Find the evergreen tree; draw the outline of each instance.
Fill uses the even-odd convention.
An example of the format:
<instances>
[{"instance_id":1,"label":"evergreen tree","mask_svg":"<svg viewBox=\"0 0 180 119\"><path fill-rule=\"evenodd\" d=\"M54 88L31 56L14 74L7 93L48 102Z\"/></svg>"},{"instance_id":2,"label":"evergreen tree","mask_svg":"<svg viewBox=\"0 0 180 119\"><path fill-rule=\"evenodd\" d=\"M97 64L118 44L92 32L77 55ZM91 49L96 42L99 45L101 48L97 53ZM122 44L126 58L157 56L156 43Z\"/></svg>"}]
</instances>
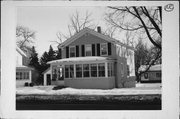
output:
<instances>
[{"instance_id":1,"label":"evergreen tree","mask_svg":"<svg viewBox=\"0 0 180 119\"><path fill-rule=\"evenodd\" d=\"M34 67L37 71L39 68L39 64L38 57L38 53L36 51L34 45L32 48L32 52L31 53L29 66Z\"/></svg>"},{"instance_id":2,"label":"evergreen tree","mask_svg":"<svg viewBox=\"0 0 180 119\"><path fill-rule=\"evenodd\" d=\"M41 65L40 70L41 72L45 71L50 65L46 63L49 61L49 56L47 52L45 51L40 59L40 67Z\"/></svg>"},{"instance_id":3,"label":"evergreen tree","mask_svg":"<svg viewBox=\"0 0 180 119\"><path fill-rule=\"evenodd\" d=\"M48 56L48 61L56 60L55 59L55 52L52 47L51 44L49 49Z\"/></svg>"},{"instance_id":4,"label":"evergreen tree","mask_svg":"<svg viewBox=\"0 0 180 119\"><path fill-rule=\"evenodd\" d=\"M61 59L61 49L59 47L56 53L56 59Z\"/></svg>"}]
</instances>

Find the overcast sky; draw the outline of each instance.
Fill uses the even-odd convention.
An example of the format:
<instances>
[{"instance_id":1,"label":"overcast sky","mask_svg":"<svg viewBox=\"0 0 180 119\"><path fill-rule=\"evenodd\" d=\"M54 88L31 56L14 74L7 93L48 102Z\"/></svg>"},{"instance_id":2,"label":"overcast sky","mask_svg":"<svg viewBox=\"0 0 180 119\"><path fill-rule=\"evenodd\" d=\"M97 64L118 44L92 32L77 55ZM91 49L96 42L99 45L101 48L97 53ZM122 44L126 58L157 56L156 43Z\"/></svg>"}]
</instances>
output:
<instances>
[{"instance_id":1,"label":"overcast sky","mask_svg":"<svg viewBox=\"0 0 180 119\"><path fill-rule=\"evenodd\" d=\"M36 46L36 49L39 54L39 58L43 53L44 51L48 51L49 49L49 45L53 45L53 48L56 49L57 47L57 45L49 41L53 41L57 40L57 38L56 33L59 31L63 33L64 34L68 34L67 24L68 26L69 22L69 18L72 14L76 12L76 10L80 12L81 17L85 16L85 13L88 9L88 12L92 13L92 19L94 20L95 24L97 24L103 28L104 27L105 27L104 15L106 8L104 7L69 7L65 6L67 7L18 7L17 12L17 24L20 25L28 27L33 30L37 32L36 35L36 41L34 45Z\"/></svg>"}]
</instances>

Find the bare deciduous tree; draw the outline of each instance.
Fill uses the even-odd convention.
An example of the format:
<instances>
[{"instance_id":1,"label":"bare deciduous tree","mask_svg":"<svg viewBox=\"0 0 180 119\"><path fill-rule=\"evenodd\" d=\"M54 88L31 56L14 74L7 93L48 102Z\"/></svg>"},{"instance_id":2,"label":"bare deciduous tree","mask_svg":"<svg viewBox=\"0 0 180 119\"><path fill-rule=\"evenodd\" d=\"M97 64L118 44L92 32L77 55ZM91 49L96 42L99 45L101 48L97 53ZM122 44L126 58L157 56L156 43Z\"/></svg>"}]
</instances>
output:
<instances>
[{"instance_id":1,"label":"bare deciduous tree","mask_svg":"<svg viewBox=\"0 0 180 119\"><path fill-rule=\"evenodd\" d=\"M16 43L18 47L24 51L31 50L31 46L32 48L31 44L34 43L35 37L36 32L31 30L27 27L21 26L17 26L16 29Z\"/></svg>"},{"instance_id":2,"label":"bare deciduous tree","mask_svg":"<svg viewBox=\"0 0 180 119\"><path fill-rule=\"evenodd\" d=\"M106 15L106 20L111 26L116 28L122 31L126 31L131 33L131 35L126 34L129 36L137 34L141 36L145 37L155 46L156 50L156 52L151 52L153 55L150 60L149 63L147 63L148 66L144 72L141 73L143 73L149 70L150 67L161 58L161 48L162 30L162 14L161 16L162 9L161 11L162 8L158 6L157 7L153 7L137 6L139 7L132 6L128 7L127 6L123 7L108 7L110 11ZM126 41L128 38L127 36L127 38Z\"/></svg>"},{"instance_id":3,"label":"bare deciduous tree","mask_svg":"<svg viewBox=\"0 0 180 119\"><path fill-rule=\"evenodd\" d=\"M68 26L67 24L68 32L69 34L66 35L61 32L57 32L56 37L57 35L58 41L51 41L59 44L63 42L63 40L65 40L69 38L80 31L86 27L94 29L98 26L93 23L93 19L91 19L92 14L87 11L86 12L83 18L80 14L80 12L76 11L75 13L70 16L70 22Z\"/></svg>"},{"instance_id":4,"label":"bare deciduous tree","mask_svg":"<svg viewBox=\"0 0 180 119\"><path fill-rule=\"evenodd\" d=\"M158 39L162 37L162 32L161 27L162 29L161 14L161 7L142 7L144 6L137 7L131 6L133 7L107 7L110 8L111 12L106 14L106 21L111 25L122 30L131 31L131 32L138 31L138 33L145 34L146 34L151 43L158 48L161 49L161 42L157 42Z\"/></svg>"}]
</instances>

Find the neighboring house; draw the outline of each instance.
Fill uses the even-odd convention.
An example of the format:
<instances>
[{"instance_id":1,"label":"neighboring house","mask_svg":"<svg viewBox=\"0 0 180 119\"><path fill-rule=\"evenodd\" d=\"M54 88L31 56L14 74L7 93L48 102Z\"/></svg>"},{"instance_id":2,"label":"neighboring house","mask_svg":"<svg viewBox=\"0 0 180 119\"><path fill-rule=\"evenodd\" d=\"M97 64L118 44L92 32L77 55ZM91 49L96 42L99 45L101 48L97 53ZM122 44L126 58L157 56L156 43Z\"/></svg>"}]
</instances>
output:
<instances>
[{"instance_id":1,"label":"neighboring house","mask_svg":"<svg viewBox=\"0 0 180 119\"><path fill-rule=\"evenodd\" d=\"M161 82L161 64L159 64L151 66L149 70L141 75L141 82L149 82L147 81L152 82ZM144 71L145 71L145 70L147 66L145 65L143 65L139 68L139 72Z\"/></svg>"},{"instance_id":2,"label":"neighboring house","mask_svg":"<svg viewBox=\"0 0 180 119\"><path fill-rule=\"evenodd\" d=\"M25 82L31 83L32 79L32 70L34 69L27 66L29 62L27 57L25 53L18 47L16 47L16 85L17 87L22 86L26 85L25 84Z\"/></svg>"},{"instance_id":3,"label":"neighboring house","mask_svg":"<svg viewBox=\"0 0 180 119\"><path fill-rule=\"evenodd\" d=\"M50 66L51 84L54 85L60 85L64 80L64 85L75 88L91 88L108 89L112 88L131 87L135 87L135 76L134 53L134 48L126 45L117 40L114 39L102 34L99 26L97 32L89 28L85 28L78 33L68 39L58 46L61 50L62 55L62 59L51 61L47 63L51 65ZM46 83L43 84L46 85ZM43 81L46 82L48 81Z\"/></svg>"}]
</instances>

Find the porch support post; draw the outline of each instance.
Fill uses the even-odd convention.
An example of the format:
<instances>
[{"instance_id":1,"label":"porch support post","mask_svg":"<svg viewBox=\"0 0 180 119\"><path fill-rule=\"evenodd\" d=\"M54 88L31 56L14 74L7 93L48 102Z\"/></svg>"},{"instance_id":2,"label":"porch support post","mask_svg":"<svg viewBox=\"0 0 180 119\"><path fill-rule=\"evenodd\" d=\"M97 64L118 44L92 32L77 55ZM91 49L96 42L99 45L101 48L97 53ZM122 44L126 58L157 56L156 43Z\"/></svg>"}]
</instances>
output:
<instances>
[{"instance_id":1,"label":"porch support post","mask_svg":"<svg viewBox=\"0 0 180 119\"><path fill-rule=\"evenodd\" d=\"M108 64L109 63L105 62L105 77L108 77Z\"/></svg>"},{"instance_id":2,"label":"porch support post","mask_svg":"<svg viewBox=\"0 0 180 119\"><path fill-rule=\"evenodd\" d=\"M74 69L74 78L76 78L76 66L75 68L76 64L73 65Z\"/></svg>"}]
</instances>

